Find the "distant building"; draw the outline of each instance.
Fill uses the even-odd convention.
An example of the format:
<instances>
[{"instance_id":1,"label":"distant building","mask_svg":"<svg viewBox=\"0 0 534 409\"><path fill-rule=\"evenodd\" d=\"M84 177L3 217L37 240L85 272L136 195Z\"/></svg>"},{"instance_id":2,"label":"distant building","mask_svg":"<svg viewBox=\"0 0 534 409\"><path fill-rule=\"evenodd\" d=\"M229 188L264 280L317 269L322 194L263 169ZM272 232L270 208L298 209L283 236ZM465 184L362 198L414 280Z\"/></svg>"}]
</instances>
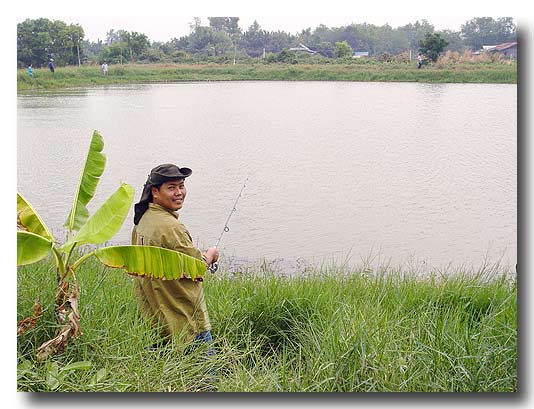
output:
<instances>
[{"instance_id":1,"label":"distant building","mask_svg":"<svg viewBox=\"0 0 534 409\"><path fill-rule=\"evenodd\" d=\"M367 57L369 56L369 52L357 51L355 53L354 51L352 57L355 58Z\"/></svg>"},{"instance_id":2,"label":"distant building","mask_svg":"<svg viewBox=\"0 0 534 409\"><path fill-rule=\"evenodd\" d=\"M289 51L301 52L299 51L306 52L312 54L316 54L317 52L310 49L306 46L301 43L299 43L298 47L295 47L289 48Z\"/></svg>"},{"instance_id":3,"label":"distant building","mask_svg":"<svg viewBox=\"0 0 534 409\"><path fill-rule=\"evenodd\" d=\"M483 46L483 50L489 53L501 53L504 57L512 59L517 59L517 42L507 42L509 43L504 43L492 46Z\"/></svg>"}]
</instances>

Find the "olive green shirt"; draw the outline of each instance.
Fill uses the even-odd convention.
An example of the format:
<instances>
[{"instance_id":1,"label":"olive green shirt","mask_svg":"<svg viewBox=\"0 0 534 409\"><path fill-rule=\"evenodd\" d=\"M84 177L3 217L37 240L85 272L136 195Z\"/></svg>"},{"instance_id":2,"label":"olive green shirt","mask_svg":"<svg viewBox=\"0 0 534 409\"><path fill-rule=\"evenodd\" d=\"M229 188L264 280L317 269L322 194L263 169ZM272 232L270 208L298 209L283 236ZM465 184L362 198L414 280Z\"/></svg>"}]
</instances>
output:
<instances>
[{"instance_id":1,"label":"olive green shirt","mask_svg":"<svg viewBox=\"0 0 534 409\"><path fill-rule=\"evenodd\" d=\"M135 277L135 290L141 310L150 316L157 322L162 324L163 336L177 335L182 336L187 341L192 340L198 333L209 330L211 328L201 281L194 281L188 278L182 278L175 280L165 280L142 277ZM206 261L200 250L193 245L191 236L184 225L178 219L178 214L157 204L149 203L149 207L132 231L132 244L156 246L181 252L201 260Z\"/></svg>"}]
</instances>

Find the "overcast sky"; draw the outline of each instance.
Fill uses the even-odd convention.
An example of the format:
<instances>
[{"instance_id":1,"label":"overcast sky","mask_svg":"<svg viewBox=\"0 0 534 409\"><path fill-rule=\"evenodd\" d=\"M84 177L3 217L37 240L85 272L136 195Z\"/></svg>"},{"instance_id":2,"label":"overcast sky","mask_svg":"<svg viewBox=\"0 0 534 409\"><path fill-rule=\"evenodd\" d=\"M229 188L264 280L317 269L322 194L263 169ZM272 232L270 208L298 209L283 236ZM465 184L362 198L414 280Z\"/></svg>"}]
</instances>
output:
<instances>
[{"instance_id":1,"label":"overcast sky","mask_svg":"<svg viewBox=\"0 0 534 409\"><path fill-rule=\"evenodd\" d=\"M168 41L173 38L189 34L189 25L196 16L201 18L203 24L208 25L207 16L238 16L240 27L245 31L256 19L262 28L268 31L279 30L295 34L306 28L316 28L320 23L332 28L355 23L388 24L394 28L426 18L438 30L448 29L458 31L464 23L474 17L518 17L518 8L513 6L514 1L503 2L481 1L449 0L439 4L426 0L383 1L379 0L364 3L353 0L318 0L314 2L302 0L227 0L223 1L207 0L198 0L191 2L174 0L126 1L93 0L86 2L75 2L63 0L48 1L26 0L16 10L16 21L20 22L27 18L35 18L44 17L82 25L87 39L94 41L100 39L105 40L107 32L111 29L123 29L146 34L151 41Z\"/></svg>"}]
</instances>

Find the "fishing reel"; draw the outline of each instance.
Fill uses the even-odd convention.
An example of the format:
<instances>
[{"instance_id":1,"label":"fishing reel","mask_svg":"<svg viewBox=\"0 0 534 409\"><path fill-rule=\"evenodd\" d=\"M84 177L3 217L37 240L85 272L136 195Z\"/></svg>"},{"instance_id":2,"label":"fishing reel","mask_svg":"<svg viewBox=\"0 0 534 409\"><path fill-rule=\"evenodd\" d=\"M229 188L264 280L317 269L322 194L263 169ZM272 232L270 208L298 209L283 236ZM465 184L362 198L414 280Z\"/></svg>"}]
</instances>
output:
<instances>
[{"instance_id":1,"label":"fishing reel","mask_svg":"<svg viewBox=\"0 0 534 409\"><path fill-rule=\"evenodd\" d=\"M213 275L218 269L218 263L216 262L214 262L208 266L208 271L210 271Z\"/></svg>"}]
</instances>

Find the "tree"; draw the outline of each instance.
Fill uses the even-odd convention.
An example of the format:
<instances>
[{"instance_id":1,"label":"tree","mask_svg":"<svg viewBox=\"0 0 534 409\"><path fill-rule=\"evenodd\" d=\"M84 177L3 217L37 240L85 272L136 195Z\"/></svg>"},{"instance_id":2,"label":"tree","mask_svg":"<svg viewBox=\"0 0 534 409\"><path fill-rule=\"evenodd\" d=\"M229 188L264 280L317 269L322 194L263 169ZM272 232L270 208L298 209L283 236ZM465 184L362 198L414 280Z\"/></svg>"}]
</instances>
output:
<instances>
[{"instance_id":1,"label":"tree","mask_svg":"<svg viewBox=\"0 0 534 409\"><path fill-rule=\"evenodd\" d=\"M107 33L106 40L107 45L103 49L101 57L105 60L116 63L129 62L148 57L146 54L150 47L150 42L145 34L135 32L131 32L121 29L117 31L112 29Z\"/></svg>"},{"instance_id":2,"label":"tree","mask_svg":"<svg viewBox=\"0 0 534 409\"><path fill-rule=\"evenodd\" d=\"M229 33L222 29L215 29L211 27L202 26L198 23L193 26L190 35L177 41L173 40L176 47L176 49L184 49L191 53L198 54L202 54L210 56L219 56L225 54L234 49L233 48L234 43Z\"/></svg>"},{"instance_id":3,"label":"tree","mask_svg":"<svg viewBox=\"0 0 534 409\"><path fill-rule=\"evenodd\" d=\"M280 52L284 49L289 48L294 40L291 35L282 31L277 31L275 32L267 32L265 39L265 47L267 52Z\"/></svg>"},{"instance_id":4,"label":"tree","mask_svg":"<svg viewBox=\"0 0 534 409\"><path fill-rule=\"evenodd\" d=\"M376 26L366 23L357 26L357 30L359 34L360 40L360 49L369 51L370 55L374 55L377 51L377 46L380 35L378 28Z\"/></svg>"},{"instance_id":5,"label":"tree","mask_svg":"<svg viewBox=\"0 0 534 409\"><path fill-rule=\"evenodd\" d=\"M318 27L313 30L313 32L309 31L303 31L300 36L301 37L298 42L302 43L313 49L318 49L321 43L329 43L333 49L333 44L337 41L341 41L344 39L340 36L338 31L330 28L322 24L321 23ZM304 37L305 34L306 40Z\"/></svg>"},{"instance_id":6,"label":"tree","mask_svg":"<svg viewBox=\"0 0 534 409\"><path fill-rule=\"evenodd\" d=\"M229 52L233 50L234 43L231 38L231 37L227 32L223 31L213 31L212 29L210 39L210 46L212 47L214 55L217 56L224 55Z\"/></svg>"},{"instance_id":7,"label":"tree","mask_svg":"<svg viewBox=\"0 0 534 409\"><path fill-rule=\"evenodd\" d=\"M113 29L112 29L106 33L106 45L110 45L115 42L119 42L120 41L120 37L118 32L117 32Z\"/></svg>"},{"instance_id":8,"label":"tree","mask_svg":"<svg viewBox=\"0 0 534 409\"><path fill-rule=\"evenodd\" d=\"M321 55L325 57L332 58L334 57L334 46L329 42L323 41L318 44L315 48L317 52Z\"/></svg>"},{"instance_id":9,"label":"tree","mask_svg":"<svg viewBox=\"0 0 534 409\"><path fill-rule=\"evenodd\" d=\"M237 44L242 34L242 32L238 24L239 20L239 17L208 17L210 27L215 31L214 42L218 43L214 46L215 50L215 54L225 54L230 47L233 48L234 56L234 64L237 51ZM227 38L229 38L231 43L229 46Z\"/></svg>"},{"instance_id":10,"label":"tree","mask_svg":"<svg viewBox=\"0 0 534 409\"><path fill-rule=\"evenodd\" d=\"M409 43L404 35L387 24L376 28L377 35L376 35L373 49L375 56L393 55L398 54L408 49L409 49Z\"/></svg>"},{"instance_id":11,"label":"tree","mask_svg":"<svg viewBox=\"0 0 534 409\"><path fill-rule=\"evenodd\" d=\"M84 32L82 27L78 25L70 24L67 29L67 34L68 41L67 45L71 48L70 57L68 60L68 64L81 64L83 49L83 44Z\"/></svg>"},{"instance_id":12,"label":"tree","mask_svg":"<svg viewBox=\"0 0 534 409\"><path fill-rule=\"evenodd\" d=\"M209 25L213 30L218 31L223 31L227 33L231 36L237 35L238 37L241 33L241 29L238 25L239 17L208 17Z\"/></svg>"},{"instance_id":13,"label":"tree","mask_svg":"<svg viewBox=\"0 0 534 409\"><path fill-rule=\"evenodd\" d=\"M58 20L53 21L43 18L33 20L27 18L24 22L17 24L17 58L19 62L25 65L32 63L36 66L41 66L46 64L50 58L54 58L56 65L77 64L82 59L83 53L83 46L82 41L84 37L84 32L81 26L72 24L70 25Z\"/></svg>"},{"instance_id":14,"label":"tree","mask_svg":"<svg viewBox=\"0 0 534 409\"><path fill-rule=\"evenodd\" d=\"M427 33L424 38L424 39L419 42L419 51L424 55L430 59L431 61L436 62L439 56L443 51L448 44L448 42L444 39L443 39L439 33Z\"/></svg>"},{"instance_id":15,"label":"tree","mask_svg":"<svg viewBox=\"0 0 534 409\"><path fill-rule=\"evenodd\" d=\"M336 42L334 45L334 56L337 58L343 58L352 56L353 51L349 44L345 41L341 41L343 42Z\"/></svg>"},{"instance_id":16,"label":"tree","mask_svg":"<svg viewBox=\"0 0 534 409\"><path fill-rule=\"evenodd\" d=\"M511 17L500 18L496 20L490 17L478 17L470 20L461 26L461 34L464 39L465 44L473 50L480 50L483 45L495 45L504 42L514 41L516 36L516 28Z\"/></svg>"},{"instance_id":17,"label":"tree","mask_svg":"<svg viewBox=\"0 0 534 409\"><path fill-rule=\"evenodd\" d=\"M21 194L17 193L17 266L35 263L52 253L55 263L58 288L56 295L56 315L61 326L58 330L55 337L43 343L37 350L37 359L41 361L54 354L62 351L70 340L81 335L80 318L78 311L78 299L79 287L75 272L82 263L91 257L95 257L106 266L123 269L130 274L156 278L175 279L182 277L188 277L194 280L205 275L206 269L204 262L176 251L150 246L120 246L102 247L87 253L73 261L75 247L87 244L101 244L111 239L121 227L133 202L134 188L124 183L103 204L94 214L90 215L86 206L93 197L106 163L106 156L102 153L104 145L102 137L95 131L92 137L89 149L79 181L72 207L65 223L68 230L67 241L62 245L57 244L54 237L37 212ZM39 316L40 304L36 303L34 310L34 316L20 321L16 333L21 335L35 325Z\"/></svg>"},{"instance_id":18,"label":"tree","mask_svg":"<svg viewBox=\"0 0 534 409\"><path fill-rule=\"evenodd\" d=\"M263 56L263 51L266 45L266 41L267 33L260 27L259 23L255 20L251 26L247 30L243 35L242 43L248 55L255 57Z\"/></svg>"},{"instance_id":19,"label":"tree","mask_svg":"<svg viewBox=\"0 0 534 409\"><path fill-rule=\"evenodd\" d=\"M98 39L97 42L91 42L87 40L82 41L82 45L83 49L85 58L91 61L99 62L103 51L104 46L102 40Z\"/></svg>"},{"instance_id":20,"label":"tree","mask_svg":"<svg viewBox=\"0 0 534 409\"><path fill-rule=\"evenodd\" d=\"M143 57L143 54L147 52L150 46L150 42L148 38L145 34L136 32L130 32L127 42L132 54L134 60L138 59Z\"/></svg>"},{"instance_id":21,"label":"tree","mask_svg":"<svg viewBox=\"0 0 534 409\"><path fill-rule=\"evenodd\" d=\"M434 33L434 26L424 19L422 19L420 23L418 19L414 24L411 23L404 26L397 28L404 33L409 44L409 49L414 51L418 49L420 41L422 41L427 33Z\"/></svg>"},{"instance_id":22,"label":"tree","mask_svg":"<svg viewBox=\"0 0 534 409\"><path fill-rule=\"evenodd\" d=\"M117 64L117 63L122 64L128 62L130 53L126 42L118 41L118 42L114 42L107 46L104 46L102 51L101 58L106 61Z\"/></svg>"},{"instance_id":23,"label":"tree","mask_svg":"<svg viewBox=\"0 0 534 409\"><path fill-rule=\"evenodd\" d=\"M446 46L446 50L456 51L461 53L465 48L460 32L456 32L449 30L443 30L438 33L447 41L448 45Z\"/></svg>"}]
</instances>

